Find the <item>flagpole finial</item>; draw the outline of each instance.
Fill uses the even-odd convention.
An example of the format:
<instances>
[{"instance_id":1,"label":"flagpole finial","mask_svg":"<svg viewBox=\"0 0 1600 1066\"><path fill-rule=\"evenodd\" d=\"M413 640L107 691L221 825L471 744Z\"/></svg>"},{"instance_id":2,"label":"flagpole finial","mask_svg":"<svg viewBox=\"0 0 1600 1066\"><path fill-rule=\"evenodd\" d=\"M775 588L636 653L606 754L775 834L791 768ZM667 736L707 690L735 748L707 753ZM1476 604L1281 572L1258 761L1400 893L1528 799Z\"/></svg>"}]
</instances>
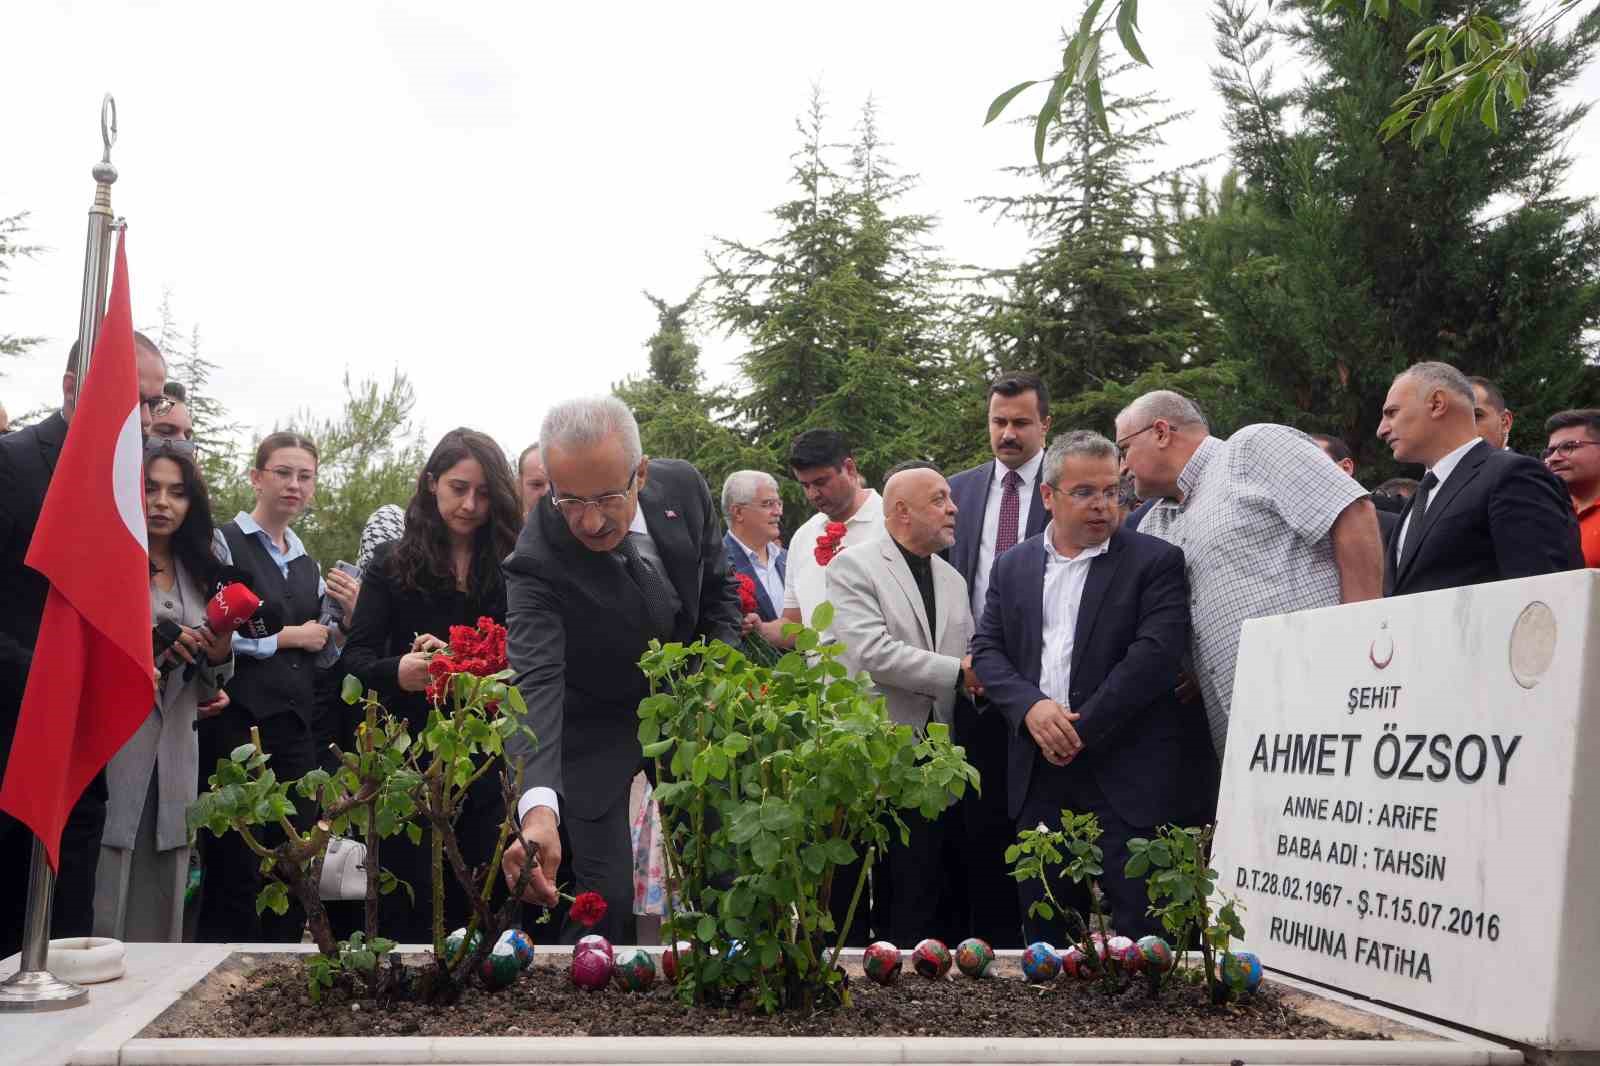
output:
<instances>
[{"instance_id":1,"label":"flagpole finial","mask_svg":"<svg viewBox=\"0 0 1600 1066\"><path fill-rule=\"evenodd\" d=\"M100 120L101 135L104 147L102 160L93 167L92 175L98 184L109 185L117 181L118 173L110 158L111 150L117 140L117 110L114 98L109 92L103 96Z\"/></svg>"}]
</instances>

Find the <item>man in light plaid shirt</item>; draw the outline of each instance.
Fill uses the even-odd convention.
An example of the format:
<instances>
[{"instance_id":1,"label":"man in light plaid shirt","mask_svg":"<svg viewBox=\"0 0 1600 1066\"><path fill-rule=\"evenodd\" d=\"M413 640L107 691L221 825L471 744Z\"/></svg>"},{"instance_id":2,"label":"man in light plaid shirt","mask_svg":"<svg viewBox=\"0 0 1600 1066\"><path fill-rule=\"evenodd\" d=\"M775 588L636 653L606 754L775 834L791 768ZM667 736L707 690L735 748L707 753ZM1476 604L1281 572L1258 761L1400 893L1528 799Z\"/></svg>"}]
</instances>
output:
<instances>
[{"instance_id":1,"label":"man in light plaid shirt","mask_svg":"<svg viewBox=\"0 0 1600 1066\"><path fill-rule=\"evenodd\" d=\"M1194 673L1206 706L1213 746L1220 760L1226 737L1242 624L1246 619L1377 598L1382 594L1382 547L1374 508L1362 487L1329 460L1308 436L1288 427L1266 424L1243 427L1225 441L1211 436L1203 412L1184 396L1165 390L1142 395L1116 418L1116 434L1124 470L1134 476L1138 497L1157 501L1143 518L1138 529L1183 548L1191 592L1191 648Z\"/></svg>"}]
</instances>

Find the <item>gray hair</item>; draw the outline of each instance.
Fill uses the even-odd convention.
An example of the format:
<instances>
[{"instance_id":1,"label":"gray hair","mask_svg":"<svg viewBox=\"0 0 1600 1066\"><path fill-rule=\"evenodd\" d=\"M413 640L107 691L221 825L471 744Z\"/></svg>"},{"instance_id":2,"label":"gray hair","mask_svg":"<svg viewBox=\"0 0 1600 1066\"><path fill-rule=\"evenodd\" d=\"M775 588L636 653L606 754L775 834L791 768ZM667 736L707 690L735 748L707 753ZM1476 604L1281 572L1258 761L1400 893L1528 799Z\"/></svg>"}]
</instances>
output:
<instances>
[{"instance_id":1,"label":"gray hair","mask_svg":"<svg viewBox=\"0 0 1600 1066\"><path fill-rule=\"evenodd\" d=\"M1070 457L1079 455L1091 458L1108 458L1114 461L1118 459L1117 446L1110 440L1097 432L1086 430L1075 430L1059 436L1048 446L1041 468L1041 481L1053 486L1058 480L1066 460Z\"/></svg>"},{"instance_id":2,"label":"gray hair","mask_svg":"<svg viewBox=\"0 0 1600 1066\"><path fill-rule=\"evenodd\" d=\"M1424 397L1436 390L1441 390L1464 402L1469 411L1474 407L1476 399L1471 382L1464 373L1449 364L1437 361L1425 361L1412 365L1399 376L1412 379L1422 388Z\"/></svg>"},{"instance_id":3,"label":"gray hair","mask_svg":"<svg viewBox=\"0 0 1600 1066\"><path fill-rule=\"evenodd\" d=\"M721 495L721 504L724 516L731 523L734 506L747 505L753 502L760 488L768 485L776 492L778 488L778 482L771 474L756 470L740 470L729 474L723 484Z\"/></svg>"},{"instance_id":4,"label":"gray hair","mask_svg":"<svg viewBox=\"0 0 1600 1066\"><path fill-rule=\"evenodd\" d=\"M558 403L547 412L541 425L540 442L545 448L554 447L564 450L595 445L614 434L620 435L628 467L636 467L642 459L643 453L637 422L629 408L614 396L576 398Z\"/></svg>"},{"instance_id":5,"label":"gray hair","mask_svg":"<svg viewBox=\"0 0 1600 1066\"><path fill-rule=\"evenodd\" d=\"M1205 415L1195 402L1174 391L1166 390L1155 390L1139 397L1125 408L1119 416L1134 415L1141 422L1152 423L1158 419L1165 420L1172 426L1194 424L1210 429Z\"/></svg>"}]
</instances>

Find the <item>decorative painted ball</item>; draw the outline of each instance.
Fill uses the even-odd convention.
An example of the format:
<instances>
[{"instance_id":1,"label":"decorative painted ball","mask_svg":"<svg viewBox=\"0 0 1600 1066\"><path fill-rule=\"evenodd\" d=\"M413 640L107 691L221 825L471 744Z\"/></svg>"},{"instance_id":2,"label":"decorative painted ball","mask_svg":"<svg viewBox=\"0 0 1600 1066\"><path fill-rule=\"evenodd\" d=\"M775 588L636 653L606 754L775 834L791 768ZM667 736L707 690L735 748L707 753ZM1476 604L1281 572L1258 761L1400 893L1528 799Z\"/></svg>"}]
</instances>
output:
<instances>
[{"instance_id":1,"label":"decorative painted ball","mask_svg":"<svg viewBox=\"0 0 1600 1066\"><path fill-rule=\"evenodd\" d=\"M1262 966L1258 956L1250 952L1236 952L1224 956L1221 971L1223 978L1231 987L1234 983L1233 976L1236 974L1242 978L1244 991L1253 993L1259 988L1263 975Z\"/></svg>"},{"instance_id":2,"label":"decorative painted ball","mask_svg":"<svg viewBox=\"0 0 1600 1066\"><path fill-rule=\"evenodd\" d=\"M574 956L585 951L598 951L605 955L609 963L614 961L614 951L612 946L606 938L598 934L590 934L581 938L574 947Z\"/></svg>"},{"instance_id":3,"label":"decorative painted ball","mask_svg":"<svg viewBox=\"0 0 1600 1066\"><path fill-rule=\"evenodd\" d=\"M572 957L570 974L574 984L581 988L592 991L602 989L610 981L613 970L613 960L609 953L591 948L586 950L575 950Z\"/></svg>"},{"instance_id":4,"label":"decorative painted ball","mask_svg":"<svg viewBox=\"0 0 1600 1066\"><path fill-rule=\"evenodd\" d=\"M617 982L629 991L644 991L653 985L656 975L656 967L653 957L642 948L632 948L624 950L616 955L614 965L614 977Z\"/></svg>"},{"instance_id":5,"label":"decorative painted ball","mask_svg":"<svg viewBox=\"0 0 1600 1066\"><path fill-rule=\"evenodd\" d=\"M668 982L674 984L678 981L680 953L688 956L692 951L692 945L685 941L678 941L673 945L664 949L661 956L661 969L663 974Z\"/></svg>"},{"instance_id":6,"label":"decorative painted ball","mask_svg":"<svg viewBox=\"0 0 1600 1066\"><path fill-rule=\"evenodd\" d=\"M503 988L514 982L523 967L513 947L502 937L480 963L478 970L479 976L486 989L495 990Z\"/></svg>"},{"instance_id":7,"label":"decorative painted ball","mask_svg":"<svg viewBox=\"0 0 1600 1066\"><path fill-rule=\"evenodd\" d=\"M1068 977L1079 980L1089 980L1095 976L1095 970L1090 964L1090 957L1078 946L1074 944L1059 954L1059 959L1062 970Z\"/></svg>"},{"instance_id":8,"label":"decorative painted ball","mask_svg":"<svg viewBox=\"0 0 1600 1066\"><path fill-rule=\"evenodd\" d=\"M1022 957L1022 967L1025 978L1031 983L1044 983L1055 979L1061 971L1061 962L1053 946L1041 941L1029 945L1024 951Z\"/></svg>"},{"instance_id":9,"label":"decorative painted ball","mask_svg":"<svg viewBox=\"0 0 1600 1066\"><path fill-rule=\"evenodd\" d=\"M952 958L948 948L942 941L934 938L928 938L919 942L913 950L912 960L914 968L919 975L931 979L940 978L947 974L952 964Z\"/></svg>"},{"instance_id":10,"label":"decorative painted ball","mask_svg":"<svg viewBox=\"0 0 1600 1066\"><path fill-rule=\"evenodd\" d=\"M973 978L980 978L986 975L995 958L995 954L990 944L981 938L970 937L958 944L955 953L955 964L962 973Z\"/></svg>"},{"instance_id":11,"label":"decorative painted ball","mask_svg":"<svg viewBox=\"0 0 1600 1066\"><path fill-rule=\"evenodd\" d=\"M1138 955L1136 944L1131 938L1119 935L1111 938L1106 942L1109 957L1129 972L1137 972L1142 966L1142 957Z\"/></svg>"},{"instance_id":12,"label":"decorative painted ball","mask_svg":"<svg viewBox=\"0 0 1600 1066\"><path fill-rule=\"evenodd\" d=\"M1091 932L1091 942L1101 962L1104 963L1110 958L1110 953L1108 945L1108 941L1104 934L1097 932Z\"/></svg>"},{"instance_id":13,"label":"decorative painted ball","mask_svg":"<svg viewBox=\"0 0 1600 1066\"><path fill-rule=\"evenodd\" d=\"M525 932L514 928L503 931L496 944L495 951L503 945L508 946L511 951L516 958L520 967L525 969L532 963L535 953L535 945Z\"/></svg>"},{"instance_id":14,"label":"decorative painted ball","mask_svg":"<svg viewBox=\"0 0 1600 1066\"><path fill-rule=\"evenodd\" d=\"M1141 958L1144 967L1154 973L1163 974L1171 971L1176 965L1176 957L1172 949L1165 940L1158 936L1148 935L1138 940L1135 946Z\"/></svg>"},{"instance_id":15,"label":"decorative painted ball","mask_svg":"<svg viewBox=\"0 0 1600 1066\"><path fill-rule=\"evenodd\" d=\"M453 958L459 950L463 941L467 935L465 927L457 929L448 935L445 942L446 955ZM481 942L481 931L475 928L472 933L471 939L466 949L468 955L477 950Z\"/></svg>"},{"instance_id":16,"label":"decorative painted ball","mask_svg":"<svg viewBox=\"0 0 1600 1066\"><path fill-rule=\"evenodd\" d=\"M863 954L862 962L863 970L870 979L881 985L889 985L896 980L902 969L903 956L900 949L888 941L877 941L868 945Z\"/></svg>"}]
</instances>

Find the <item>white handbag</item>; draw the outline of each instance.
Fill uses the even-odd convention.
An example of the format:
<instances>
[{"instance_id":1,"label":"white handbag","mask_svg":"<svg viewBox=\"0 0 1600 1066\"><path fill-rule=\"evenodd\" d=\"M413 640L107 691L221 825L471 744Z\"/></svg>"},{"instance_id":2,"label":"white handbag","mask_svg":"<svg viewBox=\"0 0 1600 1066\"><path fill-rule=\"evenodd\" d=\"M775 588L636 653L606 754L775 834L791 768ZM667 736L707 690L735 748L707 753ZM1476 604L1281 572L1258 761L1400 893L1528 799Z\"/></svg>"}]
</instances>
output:
<instances>
[{"instance_id":1,"label":"white handbag","mask_svg":"<svg viewBox=\"0 0 1600 1066\"><path fill-rule=\"evenodd\" d=\"M323 901L365 900L367 891L366 848L364 844L349 838L335 836L330 838L323 861L319 886L320 896Z\"/></svg>"}]
</instances>

